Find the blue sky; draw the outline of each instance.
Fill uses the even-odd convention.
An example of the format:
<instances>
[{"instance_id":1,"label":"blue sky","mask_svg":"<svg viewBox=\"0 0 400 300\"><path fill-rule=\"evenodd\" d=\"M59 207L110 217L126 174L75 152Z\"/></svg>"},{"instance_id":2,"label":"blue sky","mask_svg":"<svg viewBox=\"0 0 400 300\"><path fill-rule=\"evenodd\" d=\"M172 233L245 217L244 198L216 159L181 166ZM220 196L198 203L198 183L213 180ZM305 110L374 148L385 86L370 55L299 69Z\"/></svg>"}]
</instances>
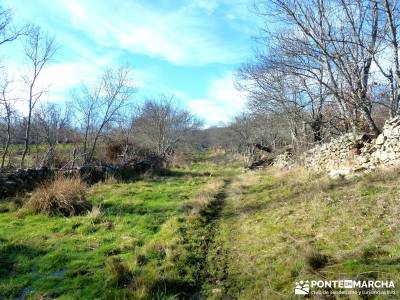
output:
<instances>
[{"instance_id":1,"label":"blue sky","mask_svg":"<svg viewBox=\"0 0 400 300\"><path fill-rule=\"evenodd\" d=\"M249 12L253 0L104 0L4 0L4 5L13 9L15 20L19 22L33 22L52 34L56 35L57 44L61 46L53 64L47 67L42 78L42 84L52 84L45 100L52 101L62 101L68 98L69 91L83 81L93 80L104 68L128 63L136 70L134 76L140 89L137 97L141 99L164 93L175 95L180 104L205 120L207 125L229 122L232 117L244 109L245 96L235 89L233 75L237 67L251 57L254 44L252 38L259 30L254 16ZM19 70L23 64L17 50L21 45L17 43L8 47L2 56L9 61L15 70Z\"/></svg>"}]
</instances>

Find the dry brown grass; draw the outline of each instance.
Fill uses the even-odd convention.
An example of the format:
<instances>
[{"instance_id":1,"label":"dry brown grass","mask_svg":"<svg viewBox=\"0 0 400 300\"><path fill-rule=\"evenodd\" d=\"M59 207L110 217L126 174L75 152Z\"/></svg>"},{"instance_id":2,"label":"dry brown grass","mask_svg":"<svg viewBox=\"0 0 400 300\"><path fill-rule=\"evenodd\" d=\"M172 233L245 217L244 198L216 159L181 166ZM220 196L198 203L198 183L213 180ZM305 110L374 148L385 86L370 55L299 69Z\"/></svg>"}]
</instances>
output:
<instances>
[{"instance_id":1,"label":"dry brown grass","mask_svg":"<svg viewBox=\"0 0 400 300\"><path fill-rule=\"evenodd\" d=\"M295 168L289 169L269 168L271 169L266 170L267 175L271 175L272 176L278 180L284 180L294 185L301 184L318 177L321 177L311 171L304 168L300 166L296 166Z\"/></svg>"},{"instance_id":2,"label":"dry brown grass","mask_svg":"<svg viewBox=\"0 0 400 300\"><path fill-rule=\"evenodd\" d=\"M112 174L108 174L107 173L106 178L104 182L106 184L115 184L119 182L117 178Z\"/></svg>"},{"instance_id":3,"label":"dry brown grass","mask_svg":"<svg viewBox=\"0 0 400 300\"><path fill-rule=\"evenodd\" d=\"M210 264L209 269L215 268L214 275L219 281L220 271L224 268L229 270L227 275L224 274L225 286L230 287L227 294L234 295L240 294L242 299L291 299L294 280L303 278L318 279L323 278L332 279L342 276L359 278L361 274L372 274L381 279L388 277L393 280L399 278L397 267L399 254L398 240L396 234L400 227L399 185L400 169L382 169L359 177L331 179L324 174L314 174L299 167L289 171L284 171L272 168L260 171L249 171L235 178L231 185L220 220L215 246L209 250ZM249 282L249 286L243 289L235 289L239 282Z\"/></svg>"},{"instance_id":4,"label":"dry brown grass","mask_svg":"<svg viewBox=\"0 0 400 300\"><path fill-rule=\"evenodd\" d=\"M204 189L197 194L193 199L193 200L186 202L182 205L182 209L184 209L187 213L191 215L195 215L201 213L206 207L210 205L211 201L215 199L216 195L221 189L225 181L221 180L215 180L206 185Z\"/></svg>"},{"instance_id":5,"label":"dry brown grass","mask_svg":"<svg viewBox=\"0 0 400 300\"><path fill-rule=\"evenodd\" d=\"M191 163L188 157L185 153L180 152L176 152L178 153L175 153L169 158L168 162L168 166L172 168L181 168L186 169L190 167Z\"/></svg>"},{"instance_id":6,"label":"dry brown grass","mask_svg":"<svg viewBox=\"0 0 400 300\"><path fill-rule=\"evenodd\" d=\"M94 205L91 209L91 210L87 212L87 216L91 221L94 224L100 223L102 220L103 214L100 207L96 205Z\"/></svg>"},{"instance_id":7,"label":"dry brown grass","mask_svg":"<svg viewBox=\"0 0 400 300\"><path fill-rule=\"evenodd\" d=\"M42 213L50 215L61 214L65 216L71 216L80 214L89 211L91 208L91 204L86 199L86 194L87 186L79 177L67 177L61 176L56 178L52 181L40 187L33 192L29 200L24 204L23 209L25 212L38 213Z\"/></svg>"}]
</instances>

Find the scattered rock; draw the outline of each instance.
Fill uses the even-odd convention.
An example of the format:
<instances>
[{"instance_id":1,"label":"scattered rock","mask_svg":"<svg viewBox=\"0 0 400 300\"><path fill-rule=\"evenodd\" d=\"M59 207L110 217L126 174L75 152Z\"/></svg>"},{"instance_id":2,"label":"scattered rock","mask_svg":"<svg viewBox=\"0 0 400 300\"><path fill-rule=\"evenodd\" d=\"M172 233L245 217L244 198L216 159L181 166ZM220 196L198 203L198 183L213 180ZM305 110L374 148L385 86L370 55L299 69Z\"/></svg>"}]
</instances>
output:
<instances>
[{"instance_id":1,"label":"scattered rock","mask_svg":"<svg viewBox=\"0 0 400 300\"><path fill-rule=\"evenodd\" d=\"M383 134L380 134L377 138L375 142L377 144L375 145L380 145L384 144L386 138L385 137Z\"/></svg>"},{"instance_id":2,"label":"scattered rock","mask_svg":"<svg viewBox=\"0 0 400 300\"><path fill-rule=\"evenodd\" d=\"M337 170L332 170L328 172L328 176L332 178L342 178L347 176L351 174L352 172L352 170L350 169L339 169Z\"/></svg>"},{"instance_id":3,"label":"scattered rock","mask_svg":"<svg viewBox=\"0 0 400 300\"><path fill-rule=\"evenodd\" d=\"M274 159L272 163L272 165L282 169L288 169L292 168L295 164L295 160L292 153L289 151L285 151L284 153L277 155Z\"/></svg>"}]
</instances>

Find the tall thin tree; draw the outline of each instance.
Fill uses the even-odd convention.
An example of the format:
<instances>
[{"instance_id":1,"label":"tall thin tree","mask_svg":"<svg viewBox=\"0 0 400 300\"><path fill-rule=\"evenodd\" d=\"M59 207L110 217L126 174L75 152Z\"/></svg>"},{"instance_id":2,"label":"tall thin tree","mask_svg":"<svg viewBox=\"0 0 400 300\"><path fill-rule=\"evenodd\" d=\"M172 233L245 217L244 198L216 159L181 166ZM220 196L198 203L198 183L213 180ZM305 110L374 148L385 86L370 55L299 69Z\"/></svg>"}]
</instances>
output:
<instances>
[{"instance_id":1,"label":"tall thin tree","mask_svg":"<svg viewBox=\"0 0 400 300\"><path fill-rule=\"evenodd\" d=\"M45 65L49 63L57 50L55 44L55 37L44 34L40 28L36 26L31 28L27 36L24 47L25 53L30 66L30 73L22 78L28 92L27 100L28 108L24 140L24 148L21 159L20 168L24 167L26 156L28 152L30 143L31 125L33 111L37 103L45 91L42 87L37 87L38 83L38 79L43 71Z\"/></svg>"}]
</instances>

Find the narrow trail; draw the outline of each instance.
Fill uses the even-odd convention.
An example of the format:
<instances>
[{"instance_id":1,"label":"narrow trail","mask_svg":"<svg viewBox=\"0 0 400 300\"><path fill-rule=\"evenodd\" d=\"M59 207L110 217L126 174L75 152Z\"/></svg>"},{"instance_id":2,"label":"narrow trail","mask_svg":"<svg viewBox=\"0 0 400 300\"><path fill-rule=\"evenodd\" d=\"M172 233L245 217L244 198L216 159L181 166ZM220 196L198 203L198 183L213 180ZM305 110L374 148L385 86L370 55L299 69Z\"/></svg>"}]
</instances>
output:
<instances>
[{"instance_id":1,"label":"narrow trail","mask_svg":"<svg viewBox=\"0 0 400 300\"><path fill-rule=\"evenodd\" d=\"M207 225L208 230L203 249L204 253L204 261L201 272L200 278L198 285L200 289L205 284L209 281L209 274L207 266L208 266L207 258L209 254L210 250L214 242L214 239L217 233L219 219L225 203L228 194L228 190L231 184L234 179L233 177L229 177L224 179L224 183L221 189L215 196L214 200L206 210L201 214L205 218L204 220ZM203 299L203 297L200 298Z\"/></svg>"},{"instance_id":2,"label":"narrow trail","mask_svg":"<svg viewBox=\"0 0 400 300\"><path fill-rule=\"evenodd\" d=\"M209 281L208 264L207 258L209 253L210 248L213 245L215 236L218 234L218 224L232 180L236 176L226 174L214 178L220 182L219 188L213 192L212 197L205 208L200 211L198 215L189 216L179 229L183 244L187 253L191 253L186 258L185 267L190 266L193 271L193 277L194 281L184 283L184 286L179 287L178 299L204 299L208 298L202 292L204 284Z\"/></svg>"},{"instance_id":3,"label":"narrow trail","mask_svg":"<svg viewBox=\"0 0 400 300\"><path fill-rule=\"evenodd\" d=\"M203 212L203 217L204 215L207 219L209 223L215 223L219 218L227 197L227 190L228 186L232 183L233 178L225 178L224 180L224 184L219 192L216 194L215 199L211 204L208 209ZM210 235L212 238L215 233L215 226L213 226L213 232L210 232Z\"/></svg>"},{"instance_id":4,"label":"narrow trail","mask_svg":"<svg viewBox=\"0 0 400 300\"><path fill-rule=\"evenodd\" d=\"M230 265L236 261L238 253L235 249L239 241L236 235L238 227L241 227L241 220L238 216L238 209L242 204L250 190L258 183L257 178L252 172L248 174L242 174L230 177L226 182L222 192L217 196L218 200L215 205L219 205L215 211L215 216L212 220L212 232L210 232L211 238L207 246L206 261L204 270L201 299L236 299L238 295L229 293L232 282ZM249 239L257 239L257 236L249 233Z\"/></svg>"},{"instance_id":5,"label":"narrow trail","mask_svg":"<svg viewBox=\"0 0 400 300\"><path fill-rule=\"evenodd\" d=\"M201 290L200 294L194 299L205 299L210 297L210 286L214 285L215 282L221 282L227 277L227 264L220 261L215 266L212 258L216 255L223 257L227 255L221 255L222 248L218 246L219 242L215 239L219 234L219 229L222 215L227 201L231 194L232 184L237 181L237 175L224 178L224 185L215 197L215 199L209 207L203 214L206 218L207 222L207 226L209 229L204 250L205 256L205 260L201 274L201 279L199 283ZM220 275L217 280L214 273L216 267Z\"/></svg>"}]
</instances>

